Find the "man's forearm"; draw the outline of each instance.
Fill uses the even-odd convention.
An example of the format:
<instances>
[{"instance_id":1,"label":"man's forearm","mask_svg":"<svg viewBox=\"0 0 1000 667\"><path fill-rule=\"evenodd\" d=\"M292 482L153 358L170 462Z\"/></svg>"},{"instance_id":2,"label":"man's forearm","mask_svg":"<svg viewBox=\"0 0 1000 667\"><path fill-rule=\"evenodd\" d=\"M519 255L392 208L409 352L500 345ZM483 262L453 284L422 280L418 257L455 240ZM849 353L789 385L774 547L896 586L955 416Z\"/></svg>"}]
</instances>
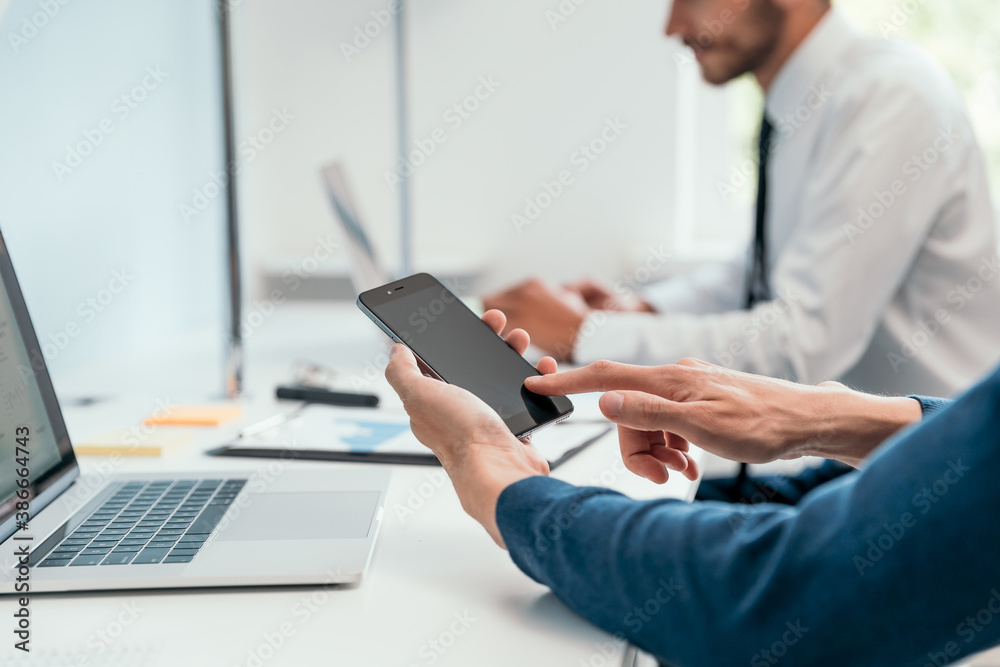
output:
<instances>
[{"instance_id":1,"label":"man's forearm","mask_svg":"<svg viewBox=\"0 0 1000 667\"><path fill-rule=\"evenodd\" d=\"M577 488L556 480L534 477L509 486L498 499L497 520L513 559L522 570L546 586L584 618L654 654L663 663L682 665L770 664L779 646L783 664L922 664L928 654L946 650L953 660L1000 642L1000 627L987 625L967 634L960 623L992 601L1000 572L994 555L1000 547L1000 538L980 518L1000 506L1000 488L994 483L1000 464L1000 450L992 445L1000 420L994 407L1000 403L1000 372L943 414L900 436L876 454L865 469L791 507L706 502L690 504L674 500L634 501L607 489ZM909 405L873 401L856 408L861 417L888 428L902 417ZM963 567L948 567L959 551ZM918 580L919 586L899 585Z\"/></svg>"},{"instance_id":2,"label":"man's forearm","mask_svg":"<svg viewBox=\"0 0 1000 667\"><path fill-rule=\"evenodd\" d=\"M816 405L816 421L811 424L804 424L799 443L790 449L788 459L801 455L810 455L837 460L856 468L875 449L893 435L910 424L920 421L922 414L920 403L912 398L871 396L839 386L826 387L826 397Z\"/></svg>"}]
</instances>

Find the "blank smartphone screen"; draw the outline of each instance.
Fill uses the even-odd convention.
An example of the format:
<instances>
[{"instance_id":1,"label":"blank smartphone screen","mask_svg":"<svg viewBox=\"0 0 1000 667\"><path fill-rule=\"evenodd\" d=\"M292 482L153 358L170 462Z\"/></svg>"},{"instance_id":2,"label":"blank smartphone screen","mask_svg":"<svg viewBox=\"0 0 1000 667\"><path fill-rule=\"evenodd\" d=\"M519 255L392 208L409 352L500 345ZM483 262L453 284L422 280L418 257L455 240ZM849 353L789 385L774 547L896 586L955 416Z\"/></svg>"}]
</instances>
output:
<instances>
[{"instance_id":1,"label":"blank smartphone screen","mask_svg":"<svg viewBox=\"0 0 1000 667\"><path fill-rule=\"evenodd\" d=\"M520 435L567 415L572 411L572 404L567 397L546 397L529 392L523 385L525 378L538 372L510 347L456 297L442 285L425 274L419 275L364 293L359 300L444 380L468 390L480 398L497 412L515 435ZM428 278L434 283L428 288Z\"/></svg>"}]
</instances>

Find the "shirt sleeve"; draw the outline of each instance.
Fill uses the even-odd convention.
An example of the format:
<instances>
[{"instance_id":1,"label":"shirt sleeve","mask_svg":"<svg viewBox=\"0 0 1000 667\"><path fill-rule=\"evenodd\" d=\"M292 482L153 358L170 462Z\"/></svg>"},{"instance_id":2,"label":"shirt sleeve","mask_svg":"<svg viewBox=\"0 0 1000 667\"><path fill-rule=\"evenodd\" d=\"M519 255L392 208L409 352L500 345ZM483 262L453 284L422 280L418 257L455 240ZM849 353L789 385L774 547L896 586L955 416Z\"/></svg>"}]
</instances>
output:
<instances>
[{"instance_id":1,"label":"shirt sleeve","mask_svg":"<svg viewBox=\"0 0 1000 667\"><path fill-rule=\"evenodd\" d=\"M679 313L702 314L731 311L742 307L744 298L743 289L746 281L747 261L747 254L743 253L725 262L708 264L693 271L646 287L641 293L642 299L660 313Z\"/></svg>"},{"instance_id":2,"label":"shirt sleeve","mask_svg":"<svg viewBox=\"0 0 1000 667\"><path fill-rule=\"evenodd\" d=\"M918 401L920 403L923 417L926 418L931 415L941 411L951 406L955 402L948 399L933 397L928 397L916 395L912 395L907 397Z\"/></svg>"},{"instance_id":3,"label":"shirt sleeve","mask_svg":"<svg viewBox=\"0 0 1000 667\"><path fill-rule=\"evenodd\" d=\"M971 130L960 118L952 122L952 111L910 82L860 86L831 103L829 126L818 141L812 171L804 178L801 211L793 233L778 253L770 276L774 300L758 304L752 309L713 313L666 312L655 314L592 312L582 326L575 343L574 361L583 364L603 358L650 365L673 363L684 357L696 357L738 370L814 383L840 376L854 366L868 348L887 309L901 287L930 232L963 176L959 167ZM913 159L932 147L949 141L957 145L913 176ZM728 288L739 296L744 281L733 281ZM869 208L880 214L876 220L858 214Z\"/></svg>"},{"instance_id":4,"label":"shirt sleeve","mask_svg":"<svg viewBox=\"0 0 1000 667\"><path fill-rule=\"evenodd\" d=\"M947 662L1000 643L1000 622L985 623L978 613L1000 619L1000 535L991 519L1000 509L1000 452L995 435L1000 431L1000 372L947 410L936 414L883 445L865 469L821 486L793 507L764 504L752 506L672 500L636 501L606 489L578 488L552 478L533 477L511 485L500 496L496 517L512 558L524 572L546 586L579 615L649 652L666 665L745 665L888 664L924 664L932 654Z\"/></svg>"}]
</instances>

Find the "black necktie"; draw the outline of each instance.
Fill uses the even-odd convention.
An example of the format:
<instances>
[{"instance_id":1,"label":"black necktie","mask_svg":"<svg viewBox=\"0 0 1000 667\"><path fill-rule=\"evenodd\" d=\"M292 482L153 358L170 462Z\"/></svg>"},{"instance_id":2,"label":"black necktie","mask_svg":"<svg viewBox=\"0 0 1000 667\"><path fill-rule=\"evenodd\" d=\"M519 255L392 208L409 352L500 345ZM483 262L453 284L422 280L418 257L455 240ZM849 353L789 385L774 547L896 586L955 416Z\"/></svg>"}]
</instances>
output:
<instances>
[{"instance_id":1,"label":"black necktie","mask_svg":"<svg viewBox=\"0 0 1000 667\"><path fill-rule=\"evenodd\" d=\"M745 306L748 310L752 308L758 303L770 300L770 291L767 270L766 237L765 221L767 198L767 163L771 148L772 125L765 114L762 121L759 142L759 171L753 261L748 273ZM740 494L747 478L748 468L746 463L741 463L736 483Z\"/></svg>"},{"instance_id":2,"label":"black necktie","mask_svg":"<svg viewBox=\"0 0 1000 667\"><path fill-rule=\"evenodd\" d=\"M767 269L766 234L765 225L767 198L767 164L770 151L773 127L765 114L762 123L759 142L759 175L756 208L756 218L753 260L748 276L745 306L748 310L758 303L766 301L771 299Z\"/></svg>"}]
</instances>

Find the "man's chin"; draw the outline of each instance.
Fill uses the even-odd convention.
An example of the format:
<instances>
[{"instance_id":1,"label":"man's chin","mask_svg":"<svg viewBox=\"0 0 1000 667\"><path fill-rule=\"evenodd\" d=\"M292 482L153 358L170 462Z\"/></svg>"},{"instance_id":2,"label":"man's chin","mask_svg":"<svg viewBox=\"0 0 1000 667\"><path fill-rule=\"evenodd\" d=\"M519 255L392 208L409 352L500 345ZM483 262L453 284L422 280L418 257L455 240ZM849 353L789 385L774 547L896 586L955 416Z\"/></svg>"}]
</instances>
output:
<instances>
[{"instance_id":1,"label":"man's chin","mask_svg":"<svg viewBox=\"0 0 1000 667\"><path fill-rule=\"evenodd\" d=\"M734 73L732 63L725 61L724 52L720 52L716 46L711 48L695 51L695 56L699 66L703 79L708 83L714 85L721 85L730 81L740 73Z\"/></svg>"},{"instance_id":2,"label":"man's chin","mask_svg":"<svg viewBox=\"0 0 1000 667\"><path fill-rule=\"evenodd\" d=\"M731 78L727 76L718 76L710 74L702 70L703 80L709 84L717 86L721 86L729 82Z\"/></svg>"},{"instance_id":3,"label":"man's chin","mask_svg":"<svg viewBox=\"0 0 1000 667\"><path fill-rule=\"evenodd\" d=\"M731 81L734 77L731 71L727 68L712 64L712 63L701 62L699 63L703 79L708 83L714 85L722 85Z\"/></svg>"}]
</instances>

